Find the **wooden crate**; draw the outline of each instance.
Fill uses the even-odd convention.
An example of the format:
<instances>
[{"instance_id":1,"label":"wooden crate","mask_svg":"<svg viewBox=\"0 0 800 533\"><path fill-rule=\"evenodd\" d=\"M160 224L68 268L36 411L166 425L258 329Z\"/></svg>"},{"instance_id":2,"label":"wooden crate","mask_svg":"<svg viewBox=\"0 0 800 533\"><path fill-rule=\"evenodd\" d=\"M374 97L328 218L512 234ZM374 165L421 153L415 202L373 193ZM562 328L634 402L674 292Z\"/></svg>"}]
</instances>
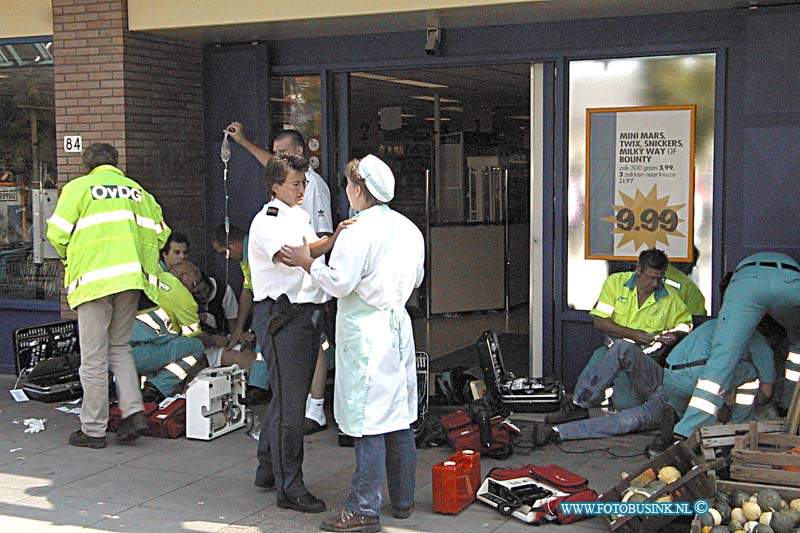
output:
<instances>
[{"instance_id":1,"label":"wooden crate","mask_svg":"<svg viewBox=\"0 0 800 533\"><path fill-rule=\"evenodd\" d=\"M656 473L663 467L669 465L675 466L682 474L678 480L664 487L645 501L652 502L669 493L675 502L693 502L698 499L710 499L713 495L713 484L708 475L708 465L691 451L684 442L677 442L668 449L634 471L626 478L600 496L598 502L620 502L623 494L633 480L650 467ZM609 522L609 532L638 533L644 531L657 531L676 519L677 515L625 515L612 521L610 517L606 517Z\"/></svg>"},{"instance_id":2,"label":"wooden crate","mask_svg":"<svg viewBox=\"0 0 800 533\"><path fill-rule=\"evenodd\" d=\"M800 455L785 453L791 449L800 445L800 436L772 433L759 433L756 424L752 421L750 429L746 434L737 437L731 454L732 460L730 471L731 480L795 487L800 487L800 471L787 471L782 468L786 466L800 467Z\"/></svg>"},{"instance_id":3,"label":"wooden crate","mask_svg":"<svg viewBox=\"0 0 800 533\"><path fill-rule=\"evenodd\" d=\"M723 492L727 494L731 494L738 491L741 491L751 495L759 492L765 489L772 489L777 491L784 500L789 501L800 498L800 488L783 486L745 482L716 480L717 491Z\"/></svg>"},{"instance_id":4,"label":"wooden crate","mask_svg":"<svg viewBox=\"0 0 800 533\"><path fill-rule=\"evenodd\" d=\"M736 437L748 433L751 424L746 423L736 423L718 424L700 427L693 433L689 446L693 449L698 446L705 461L712 461L718 458L734 446ZM757 422L757 432L762 433L785 433L786 426L783 420Z\"/></svg>"}]
</instances>

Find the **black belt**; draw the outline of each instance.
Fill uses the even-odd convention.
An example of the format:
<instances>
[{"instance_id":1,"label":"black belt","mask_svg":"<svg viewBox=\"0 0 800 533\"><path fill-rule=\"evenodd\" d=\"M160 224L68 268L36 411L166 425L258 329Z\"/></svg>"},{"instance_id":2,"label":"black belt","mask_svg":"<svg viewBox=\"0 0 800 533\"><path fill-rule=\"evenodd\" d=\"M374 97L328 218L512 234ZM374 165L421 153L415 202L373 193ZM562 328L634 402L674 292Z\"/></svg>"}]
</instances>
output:
<instances>
[{"instance_id":1,"label":"black belt","mask_svg":"<svg viewBox=\"0 0 800 533\"><path fill-rule=\"evenodd\" d=\"M800 273L800 267L788 263L774 262L767 262L757 261L759 262L748 263L741 266L737 269L737 272L748 266L758 266L776 268L780 268Z\"/></svg>"},{"instance_id":2,"label":"black belt","mask_svg":"<svg viewBox=\"0 0 800 533\"><path fill-rule=\"evenodd\" d=\"M707 360L692 361L694 362L675 365L671 365L667 364L665 368L672 371L680 370L693 367L705 365L707 362Z\"/></svg>"}]
</instances>

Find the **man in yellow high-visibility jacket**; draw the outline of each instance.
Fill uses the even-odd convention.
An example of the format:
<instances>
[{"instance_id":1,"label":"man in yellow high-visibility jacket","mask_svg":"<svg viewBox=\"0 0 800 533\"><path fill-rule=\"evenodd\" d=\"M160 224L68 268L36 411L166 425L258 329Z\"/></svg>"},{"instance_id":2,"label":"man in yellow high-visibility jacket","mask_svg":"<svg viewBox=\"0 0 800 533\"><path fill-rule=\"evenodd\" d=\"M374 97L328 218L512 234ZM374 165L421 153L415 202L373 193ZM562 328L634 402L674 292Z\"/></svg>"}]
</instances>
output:
<instances>
[{"instance_id":1,"label":"man in yellow high-visibility jacket","mask_svg":"<svg viewBox=\"0 0 800 533\"><path fill-rule=\"evenodd\" d=\"M70 182L63 187L54 213L48 220L47 236L64 262L68 305L78 314L81 355L80 377L84 395L80 418L82 428L70 435L69 444L97 449L105 447L108 416L108 367L115 375L119 402L123 419L117 433L117 441L131 442L147 430L138 376L131 354L129 341L141 291L152 294L155 287L147 279L159 272L159 252L171 232L163 221L162 210L151 194L117 168L118 152L111 144L99 143L86 148L82 160L89 173Z\"/></svg>"}]
</instances>

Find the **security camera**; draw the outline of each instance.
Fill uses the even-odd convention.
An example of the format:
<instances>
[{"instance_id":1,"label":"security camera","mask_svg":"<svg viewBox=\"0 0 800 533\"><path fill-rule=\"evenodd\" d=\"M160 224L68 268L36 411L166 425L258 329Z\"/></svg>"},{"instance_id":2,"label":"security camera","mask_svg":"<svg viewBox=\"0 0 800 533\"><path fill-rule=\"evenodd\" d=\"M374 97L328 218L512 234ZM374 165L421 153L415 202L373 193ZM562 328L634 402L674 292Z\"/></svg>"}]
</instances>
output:
<instances>
[{"instance_id":1,"label":"security camera","mask_svg":"<svg viewBox=\"0 0 800 533\"><path fill-rule=\"evenodd\" d=\"M426 39L425 52L429 55L435 55L440 52L441 44L442 30L438 27L429 27L426 31Z\"/></svg>"}]
</instances>

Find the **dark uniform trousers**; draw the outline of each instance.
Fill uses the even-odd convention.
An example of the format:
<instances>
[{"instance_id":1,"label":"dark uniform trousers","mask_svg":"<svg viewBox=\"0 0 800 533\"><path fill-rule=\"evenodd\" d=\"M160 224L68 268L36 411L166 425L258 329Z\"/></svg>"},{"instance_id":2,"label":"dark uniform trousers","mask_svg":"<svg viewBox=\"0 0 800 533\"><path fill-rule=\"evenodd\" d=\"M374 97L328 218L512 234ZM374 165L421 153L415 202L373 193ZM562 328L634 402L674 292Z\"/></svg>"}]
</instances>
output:
<instances>
[{"instance_id":1,"label":"dark uniform trousers","mask_svg":"<svg viewBox=\"0 0 800 533\"><path fill-rule=\"evenodd\" d=\"M298 498L308 492L304 484L302 471L305 404L310 388L316 362L322 325L322 304L292 304L293 317L274 336L269 334L267 327L273 314L280 312L271 298L255 303L253 325L265 358L272 391L272 397L262 421L257 450L258 464L255 481L262 482L274 479L277 490L288 498Z\"/></svg>"}]
</instances>

